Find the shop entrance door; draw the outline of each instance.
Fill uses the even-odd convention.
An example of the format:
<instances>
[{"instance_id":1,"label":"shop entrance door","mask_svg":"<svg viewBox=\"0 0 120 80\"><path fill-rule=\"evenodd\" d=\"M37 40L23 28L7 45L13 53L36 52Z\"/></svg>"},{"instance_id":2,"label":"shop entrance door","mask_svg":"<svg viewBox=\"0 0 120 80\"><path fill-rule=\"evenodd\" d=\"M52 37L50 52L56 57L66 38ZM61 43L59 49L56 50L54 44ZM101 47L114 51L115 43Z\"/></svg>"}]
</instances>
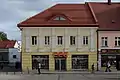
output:
<instances>
[{"instance_id":1,"label":"shop entrance door","mask_svg":"<svg viewBox=\"0 0 120 80\"><path fill-rule=\"evenodd\" d=\"M55 70L59 70L60 71L66 70L66 59L64 58L55 58Z\"/></svg>"},{"instance_id":2,"label":"shop entrance door","mask_svg":"<svg viewBox=\"0 0 120 80\"><path fill-rule=\"evenodd\" d=\"M120 55L117 55L116 58L116 69L119 70L120 70Z\"/></svg>"}]
</instances>

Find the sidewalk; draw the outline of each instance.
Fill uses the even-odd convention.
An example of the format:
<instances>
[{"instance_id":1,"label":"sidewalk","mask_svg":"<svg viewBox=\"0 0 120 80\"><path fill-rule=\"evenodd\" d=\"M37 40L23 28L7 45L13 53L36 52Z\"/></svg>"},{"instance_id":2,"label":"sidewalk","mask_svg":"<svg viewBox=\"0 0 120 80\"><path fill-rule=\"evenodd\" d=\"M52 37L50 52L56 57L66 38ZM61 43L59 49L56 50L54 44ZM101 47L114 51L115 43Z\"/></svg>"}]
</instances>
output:
<instances>
[{"instance_id":1,"label":"sidewalk","mask_svg":"<svg viewBox=\"0 0 120 80\"><path fill-rule=\"evenodd\" d=\"M93 74L89 71L51 71L45 70L41 70L41 73L44 74ZM30 70L32 71L19 72L0 72L0 74L10 74L12 75L19 74L19 75L24 74L22 75L27 74L25 75L32 74L33 75L38 74L37 70ZM101 69L100 71L95 71L94 75L95 74L99 74L97 75L101 74L105 74L103 75L108 74L120 74L120 71L115 70L117 69L112 69L111 68L112 72L105 72L105 69Z\"/></svg>"},{"instance_id":2,"label":"sidewalk","mask_svg":"<svg viewBox=\"0 0 120 80\"><path fill-rule=\"evenodd\" d=\"M41 74L82 74L80 75L92 74L91 72L85 71L49 71L41 70ZM37 73L38 75L37 70L32 71L34 70L27 72L28 71L24 72L7 72L9 73L5 72L0 72L0 75L37 75ZM95 73L93 74L99 75L116 75L120 74L120 71L107 72L99 71L95 71Z\"/></svg>"},{"instance_id":3,"label":"sidewalk","mask_svg":"<svg viewBox=\"0 0 120 80\"><path fill-rule=\"evenodd\" d=\"M91 74L91 72L89 71L42 71L41 69L41 73L46 74ZM102 71L95 71L95 74L120 74L120 71L115 71L109 72L105 72L101 70ZM37 71L36 70L36 72L37 72Z\"/></svg>"}]
</instances>

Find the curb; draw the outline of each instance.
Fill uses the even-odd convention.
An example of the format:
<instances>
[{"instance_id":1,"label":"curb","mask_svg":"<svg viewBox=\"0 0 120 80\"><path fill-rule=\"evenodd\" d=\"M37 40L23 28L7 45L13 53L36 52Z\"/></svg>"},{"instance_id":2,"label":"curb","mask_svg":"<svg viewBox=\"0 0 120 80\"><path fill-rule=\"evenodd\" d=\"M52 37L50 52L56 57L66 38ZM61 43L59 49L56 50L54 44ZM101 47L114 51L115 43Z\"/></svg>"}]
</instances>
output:
<instances>
[{"instance_id":1,"label":"curb","mask_svg":"<svg viewBox=\"0 0 120 80\"><path fill-rule=\"evenodd\" d=\"M84 74L82 75L86 74L90 74L101 75L118 75L119 74L120 76L120 72L97 72L93 73L89 72L41 72L41 74ZM0 72L0 75L38 75L38 73L36 72L34 73L30 72L31 73L23 72L24 73L18 72L14 72L16 73L12 72L7 72L9 73L4 72Z\"/></svg>"}]
</instances>

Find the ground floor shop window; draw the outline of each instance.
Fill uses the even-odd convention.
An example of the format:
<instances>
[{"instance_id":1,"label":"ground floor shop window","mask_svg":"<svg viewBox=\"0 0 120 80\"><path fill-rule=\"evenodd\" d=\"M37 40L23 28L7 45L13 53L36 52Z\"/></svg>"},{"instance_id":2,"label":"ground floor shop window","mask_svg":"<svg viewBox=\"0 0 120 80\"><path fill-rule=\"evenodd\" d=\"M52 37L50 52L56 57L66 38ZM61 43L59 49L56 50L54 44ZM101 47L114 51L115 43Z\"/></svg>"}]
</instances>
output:
<instances>
[{"instance_id":1,"label":"ground floor shop window","mask_svg":"<svg viewBox=\"0 0 120 80\"><path fill-rule=\"evenodd\" d=\"M112 67L116 67L116 56L114 55L101 55L101 65L102 67L106 67L107 62L109 61Z\"/></svg>"},{"instance_id":2,"label":"ground floor shop window","mask_svg":"<svg viewBox=\"0 0 120 80\"><path fill-rule=\"evenodd\" d=\"M32 69L37 69L39 61L41 64L41 69L49 69L49 55L33 55L32 58Z\"/></svg>"},{"instance_id":3,"label":"ground floor shop window","mask_svg":"<svg viewBox=\"0 0 120 80\"><path fill-rule=\"evenodd\" d=\"M72 69L88 69L88 55L72 55Z\"/></svg>"}]
</instances>

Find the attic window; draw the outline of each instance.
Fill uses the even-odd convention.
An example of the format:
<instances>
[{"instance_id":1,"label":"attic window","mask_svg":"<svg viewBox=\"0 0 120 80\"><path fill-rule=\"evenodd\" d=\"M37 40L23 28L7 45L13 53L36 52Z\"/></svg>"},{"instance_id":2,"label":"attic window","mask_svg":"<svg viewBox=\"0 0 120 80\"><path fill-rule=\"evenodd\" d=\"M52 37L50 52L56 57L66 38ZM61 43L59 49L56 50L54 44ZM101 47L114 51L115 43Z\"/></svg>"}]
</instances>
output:
<instances>
[{"instance_id":1,"label":"attic window","mask_svg":"<svg viewBox=\"0 0 120 80\"><path fill-rule=\"evenodd\" d=\"M52 20L66 20L66 19L60 16L57 17Z\"/></svg>"}]
</instances>

